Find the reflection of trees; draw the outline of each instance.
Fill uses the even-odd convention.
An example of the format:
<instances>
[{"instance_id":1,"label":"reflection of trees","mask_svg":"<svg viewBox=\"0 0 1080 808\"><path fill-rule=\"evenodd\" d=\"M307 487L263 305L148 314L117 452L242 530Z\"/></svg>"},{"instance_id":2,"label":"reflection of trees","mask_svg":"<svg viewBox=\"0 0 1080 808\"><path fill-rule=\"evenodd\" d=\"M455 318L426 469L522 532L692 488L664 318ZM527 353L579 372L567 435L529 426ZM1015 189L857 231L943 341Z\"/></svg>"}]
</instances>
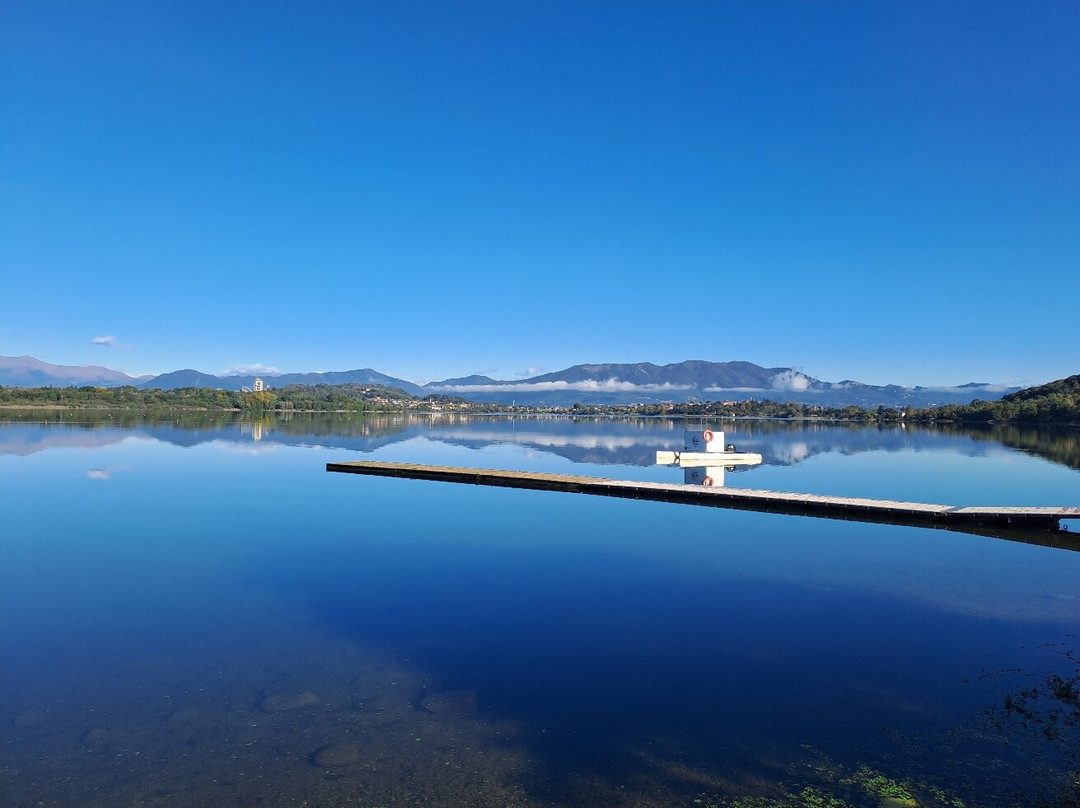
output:
<instances>
[{"instance_id":1,"label":"reflection of trees","mask_svg":"<svg viewBox=\"0 0 1080 808\"><path fill-rule=\"evenodd\" d=\"M1030 427L998 424L981 427L939 427L951 434L967 435L976 440L999 442L1008 447L1076 469L1080 469L1080 429L1065 427Z\"/></svg>"},{"instance_id":2,"label":"reflection of trees","mask_svg":"<svg viewBox=\"0 0 1080 808\"><path fill-rule=\"evenodd\" d=\"M258 419L264 430L264 439L273 439L273 433L288 444L309 436L333 445L332 438L389 440L423 434L439 440L473 447L515 441L580 462L604 464L651 465L657 438L664 438L667 448L677 448L683 427L697 425L699 419L635 418L601 418L526 416L513 419L471 414L368 414L293 411L279 414L259 413ZM1080 428L1008 425L886 425L798 420L709 419L710 428L725 430L740 449L762 452L767 464L791 464L822 453L856 454L867 451L936 448L956 449L965 440L985 444L995 443L1080 470ZM205 440L212 440L256 419L250 413L190 410L162 410L148 411L45 408L3 411L2 421L59 424L74 428L158 428L207 433ZM530 443L526 435L514 435L512 425L525 422L540 427L554 435L599 438L591 443L582 440ZM470 431L481 423L494 426L500 433L499 441Z\"/></svg>"},{"instance_id":3,"label":"reflection of trees","mask_svg":"<svg viewBox=\"0 0 1080 808\"><path fill-rule=\"evenodd\" d=\"M415 416L360 416L343 413L290 413L279 415L260 413L256 416L237 412L184 410L145 412L135 412L127 410L56 409L6 410L4 420L23 423L45 423L66 427L91 429L113 427L127 428L169 426L181 430L234 429L243 424L258 423L264 428L292 435L336 436L351 437L389 435L399 433L411 424L426 422L426 418Z\"/></svg>"},{"instance_id":4,"label":"reflection of trees","mask_svg":"<svg viewBox=\"0 0 1080 808\"><path fill-rule=\"evenodd\" d=\"M240 413L232 412L187 410L144 412L124 410L70 409L49 409L3 410L3 420L21 423L47 423L74 428L105 428L110 427L133 428L144 426L172 425L181 429L202 429L227 426L241 422L243 418Z\"/></svg>"}]
</instances>

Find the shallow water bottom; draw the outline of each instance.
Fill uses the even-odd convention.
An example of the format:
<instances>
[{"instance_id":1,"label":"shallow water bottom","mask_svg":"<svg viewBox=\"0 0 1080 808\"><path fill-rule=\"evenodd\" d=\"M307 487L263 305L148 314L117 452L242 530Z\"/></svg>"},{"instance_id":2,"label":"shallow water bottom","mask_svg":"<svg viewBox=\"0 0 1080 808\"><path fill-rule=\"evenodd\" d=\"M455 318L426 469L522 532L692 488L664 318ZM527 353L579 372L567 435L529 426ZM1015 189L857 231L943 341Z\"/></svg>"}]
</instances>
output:
<instances>
[{"instance_id":1,"label":"shallow water bottom","mask_svg":"<svg viewBox=\"0 0 1080 808\"><path fill-rule=\"evenodd\" d=\"M4 806L414 806L418 805L537 806L808 805L923 806L995 805L1000 795L1025 790L1025 773L1041 761L992 737L976 711L966 713L974 722L942 726L934 694L903 704L887 682L830 690L809 671L805 682L764 697L750 684L731 694L733 678L718 677L714 689L693 674L680 691L679 676L611 675L610 689L586 678L580 691L546 690L539 677L520 676L516 664L485 659L494 669L467 674L444 665L440 675L425 675L423 661L394 655L289 615L262 613L262 626L237 649L212 635L167 638L153 648L114 643L110 657L69 642L65 662L48 669L8 669L4 702ZM451 652L428 637L413 645L418 657L433 659ZM992 676L973 701L991 698L1005 683ZM903 721L901 726L866 726L866 714ZM43 648L45 657L62 660L57 648ZM884 801L892 793L913 801Z\"/></svg>"}]
</instances>

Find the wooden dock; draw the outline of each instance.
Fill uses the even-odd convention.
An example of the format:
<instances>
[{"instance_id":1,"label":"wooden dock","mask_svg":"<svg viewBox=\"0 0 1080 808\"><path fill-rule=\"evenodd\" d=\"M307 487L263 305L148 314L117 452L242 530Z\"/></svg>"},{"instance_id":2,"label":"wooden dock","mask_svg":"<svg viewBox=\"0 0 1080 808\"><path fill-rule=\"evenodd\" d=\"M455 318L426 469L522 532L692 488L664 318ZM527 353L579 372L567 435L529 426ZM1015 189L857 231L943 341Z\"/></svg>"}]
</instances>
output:
<instances>
[{"instance_id":1,"label":"wooden dock","mask_svg":"<svg viewBox=\"0 0 1080 808\"><path fill-rule=\"evenodd\" d=\"M1080 550L1080 532L1073 534L1061 528L1061 519L1080 519L1080 507L969 507L731 488L722 488L621 480L559 474L370 461L327 463L326 471L514 488L589 494L594 495L867 522L947 529L1076 550Z\"/></svg>"}]
</instances>

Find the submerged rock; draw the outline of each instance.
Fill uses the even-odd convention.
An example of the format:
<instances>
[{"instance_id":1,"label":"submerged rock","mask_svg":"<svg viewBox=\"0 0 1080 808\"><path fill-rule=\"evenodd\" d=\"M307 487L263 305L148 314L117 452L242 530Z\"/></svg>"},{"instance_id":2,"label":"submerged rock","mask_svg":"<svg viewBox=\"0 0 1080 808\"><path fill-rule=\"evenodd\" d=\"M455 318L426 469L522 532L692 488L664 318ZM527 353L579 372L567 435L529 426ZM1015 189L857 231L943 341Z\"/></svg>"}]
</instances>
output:
<instances>
[{"instance_id":1,"label":"submerged rock","mask_svg":"<svg viewBox=\"0 0 1080 808\"><path fill-rule=\"evenodd\" d=\"M476 713L478 708L476 692L472 690L462 690L458 691L445 691L427 695L420 700L420 705L423 710L438 715L470 715Z\"/></svg>"},{"instance_id":2,"label":"submerged rock","mask_svg":"<svg viewBox=\"0 0 1080 808\"><path fill-rule=\"evenodd\" d=\"M328 745L318 750L313 757L314 764L321 767L337 767L349 765L357 761L360 757L360 750L356 744L345 742Z\"/></svg>"},{"instance_id":3,"label":"submerged rock","mask_svg":"<svg viewBox=\"0 0 1080 808\"><path fill-rule=\"evenodd\" d=\"M318 704L320 700L316 694L308 691L292 692L279 693L268 696L261 701L260 707L263 711L268 713L285 711Z\"/></svg>"},{"instance_id":4,"label":"submerged rock","mask_svg":"<svg viewBox=\"0 0 1080 808\"><path fill-rule=\"evenodd\" d=\"M38 713L33 711L29 711L21 714L12 719L12 724L15 728L22 729L37 727L44 723L44 717Z\"/></svg>"},{"instance_id":5,"label":"submerged rock","mask_svg":"<svg viewBox=\"0 0 1080 808\"><path fill-rule=\"evenodd\" d=\"M203 711L193 707L183 707L172 711L165 717L165 721L170 724L191 721L201 720L204 716Z\"/></svg>"},{"instance_id":6,"label":"submerged rock","mask_svg":"<svg viewBox=\"0 0 1080 808\"><path fill-rule=\"evenodd\" d=\"M99 745L107 743L111 740L113 734L109 729L101 727L97 727L87 730L82 737L82 743L90 745Z\"/></svg>"}]
</instances>

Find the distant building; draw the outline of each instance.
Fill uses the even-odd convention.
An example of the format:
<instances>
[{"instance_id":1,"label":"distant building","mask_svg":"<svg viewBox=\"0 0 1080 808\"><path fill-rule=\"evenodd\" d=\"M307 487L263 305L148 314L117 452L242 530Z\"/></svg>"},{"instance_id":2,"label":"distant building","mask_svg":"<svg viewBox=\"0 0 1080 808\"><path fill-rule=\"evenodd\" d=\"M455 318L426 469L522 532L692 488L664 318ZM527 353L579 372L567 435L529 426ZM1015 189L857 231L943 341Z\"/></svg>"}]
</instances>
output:
<instances>
[{"instance_id":1,"label":"distant building","mask_svg":"<svg viewBox=\"0 0 1080 808\"><path fill-rule=\"evenodd\" d=\"M254 381L254 392L260 392L264 390L264 383L262 377L256 377Z\"/></svg>"}]
</instances>

